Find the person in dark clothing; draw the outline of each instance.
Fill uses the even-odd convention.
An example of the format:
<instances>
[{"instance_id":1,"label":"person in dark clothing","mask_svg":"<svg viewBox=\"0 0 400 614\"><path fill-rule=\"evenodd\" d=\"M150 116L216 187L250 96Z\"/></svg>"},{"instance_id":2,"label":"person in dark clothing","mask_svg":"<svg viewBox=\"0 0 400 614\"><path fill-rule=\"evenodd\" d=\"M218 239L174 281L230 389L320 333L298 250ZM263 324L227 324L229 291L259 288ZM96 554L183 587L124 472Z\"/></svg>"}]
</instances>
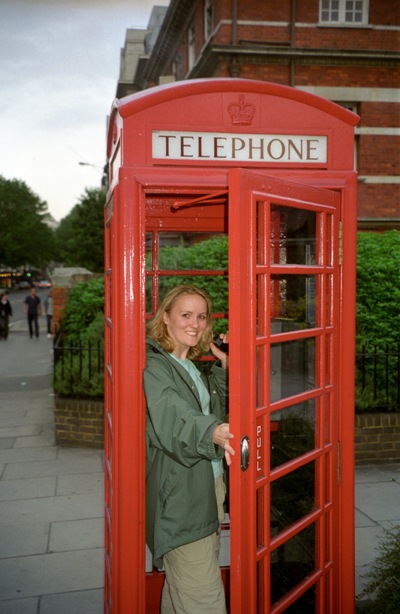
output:
<instances>
[{"instance_id":1,"label":"person in dark clothing","mask_svg":"<svg viewBox=\"0 0 400 614\"><path fill-rule=\"evenodd\" d=\"M24 311L27 315L30 338L33 339L33 330L34 328L35 337L38 338L39 336L39 324L38 319L41 314L41 302L40 298L36 294L36 290L34 286L30 289L30 294L26 298L23 305Z\"/></svg>"},{"instance_id":2,"label":"person in dark clothing","mask_svg":"<svg viewBox=\"0 0 400 614\"><path fill-rule=\"evenodd\" d=\"M10 302L9 302L7 293L5 291L0 299L0 338L5 340L8 338L9 330L9 319L12 315L12 307Z\"/></svg>"}]
</instances>

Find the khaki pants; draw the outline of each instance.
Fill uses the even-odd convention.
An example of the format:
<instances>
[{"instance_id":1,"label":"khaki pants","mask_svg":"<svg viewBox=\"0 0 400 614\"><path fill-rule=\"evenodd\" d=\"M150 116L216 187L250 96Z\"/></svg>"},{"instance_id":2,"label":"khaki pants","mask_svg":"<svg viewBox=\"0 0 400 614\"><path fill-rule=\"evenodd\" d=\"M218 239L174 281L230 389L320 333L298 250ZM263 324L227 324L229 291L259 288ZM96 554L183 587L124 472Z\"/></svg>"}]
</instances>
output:
<instances>
[{"instance_id":1,"label":"khaki pants","mask_svg":"<svg viewBox=\"0 0 400 614\"><path fill-rule=\"evenodd\" d=\"M220 536L218 532L202 539L180 547L168 552L163 558L166 575L162 596L161 614L226 614L225 596L219 563ZM220 520L223 519L223 503L225 495L225 488L222 478L216 478L216 491Z\"/></svg>"}]
</instances>

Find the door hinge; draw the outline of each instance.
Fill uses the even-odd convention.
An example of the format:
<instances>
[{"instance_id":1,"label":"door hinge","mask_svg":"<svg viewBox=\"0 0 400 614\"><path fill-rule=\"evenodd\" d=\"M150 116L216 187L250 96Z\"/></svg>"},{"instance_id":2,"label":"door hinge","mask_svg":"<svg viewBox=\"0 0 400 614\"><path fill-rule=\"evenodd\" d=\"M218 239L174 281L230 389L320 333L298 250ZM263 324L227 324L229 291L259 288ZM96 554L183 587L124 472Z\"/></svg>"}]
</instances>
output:
<instances>
[{"instance_id":1,"label":"door hinge","mask_svg":"<svg viewBox=\"0 0 400 614\"><path fill-rule=\"evenodd\" d=\"M339 439L337 446L337 485L340 486L341 482L341 443Z\"/></svg>"},{"instance_id":2,"label":"door hinge","mask_svg":"<svg viewBox=\"0 0 400 614\"><path fill-rule=\"evenodd\" d=\"M339 222L339 248L338 253L339 265L342 265L343 259L343 223L341 219Z\"/></svg>"}]
</instances>

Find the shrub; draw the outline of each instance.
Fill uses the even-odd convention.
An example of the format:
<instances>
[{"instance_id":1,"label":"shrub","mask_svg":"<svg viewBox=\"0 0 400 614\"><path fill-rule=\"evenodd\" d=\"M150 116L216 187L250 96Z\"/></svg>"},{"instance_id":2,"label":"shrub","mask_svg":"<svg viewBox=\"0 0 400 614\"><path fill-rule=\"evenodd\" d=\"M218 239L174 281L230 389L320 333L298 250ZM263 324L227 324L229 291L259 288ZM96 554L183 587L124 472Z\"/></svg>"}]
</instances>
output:
<instances>
[{"instance_id":1,"label":"shrub","mask_svg":"<svg viewBox=\"0 0 400 614\"><path fill-rule=\"evenodd\" d=\"M102 398L104 393L104 278L94 278L90 280L79 284L69 292L67 305L64 311L62 325L63 337L60 347L55 347L55 356L56 360L53 383L55 392L63 396L73 396L81 398Z\"/></svg>"},{"instance_id":2,"label":"shrub","mask_svg":"<svg viewBox=\"0 0 400 614\"><path fill-rule=\"evenodd\" d=\"M358 611L368 614L398 614L400 611L400 525L393 529L386 531L384 537L378 547L379 554L375 560L370 571L366 575L369 579L362 592L358 597L362 598L370 595L371 600Z\"/></svg>"}]
</instances>

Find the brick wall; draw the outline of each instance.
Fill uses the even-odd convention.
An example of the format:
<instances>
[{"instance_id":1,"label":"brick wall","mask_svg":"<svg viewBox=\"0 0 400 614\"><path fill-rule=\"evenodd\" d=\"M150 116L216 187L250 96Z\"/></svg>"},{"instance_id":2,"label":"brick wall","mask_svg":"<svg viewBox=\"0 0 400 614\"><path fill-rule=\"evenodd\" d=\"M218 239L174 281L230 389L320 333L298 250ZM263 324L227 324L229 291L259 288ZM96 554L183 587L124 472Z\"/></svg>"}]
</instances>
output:
<instances>
[{"instance_id":1,"label":"brick wall","mask_svg":"<svg viewBox=\"0 0 400 614\"><path fill-rule=\"evenodd\" d=\"M67 300L67 295L68 291L66 287L55 287L55 285L52 289L53 307L53 319L52 323L54 334L59 330L62 313L65 307Z\"/></svg>"},{"instance_id":2,"label":"brick wall","mask_svg":"<svg viewBox=\"0 0 400 614\"><path fill-rule=\"evenodd\" d=\"M55 419L56 443L61 446L80 447L103 448L104 444L104 403L100 401L69 399L55 397ZM400 462L400 413L367 413L355 415L355 461L357 465L368 464Z\"/></svg>"},{"instance_id":3,"label":"brick wall","mask_svg":"<svg viewBox=\"0 0 400 614\"><path fill-rule=\"evenodd\" d=\"M104 444L104 404L102 401L71 399L56 397L54 410L55 418L56 444L61 446L102 448Z\"/></svg>"},{"instance_id":4,"label":"brick wall","mask_svg":"<svg viewBox=\"0 0 400 614\"><path fill-rule=\"evenodd\" d=\"M400 462L400 413L363 413L355 415L355 454L356 464L390 463L395 462Z\"/></svg>"}]
</instances>

